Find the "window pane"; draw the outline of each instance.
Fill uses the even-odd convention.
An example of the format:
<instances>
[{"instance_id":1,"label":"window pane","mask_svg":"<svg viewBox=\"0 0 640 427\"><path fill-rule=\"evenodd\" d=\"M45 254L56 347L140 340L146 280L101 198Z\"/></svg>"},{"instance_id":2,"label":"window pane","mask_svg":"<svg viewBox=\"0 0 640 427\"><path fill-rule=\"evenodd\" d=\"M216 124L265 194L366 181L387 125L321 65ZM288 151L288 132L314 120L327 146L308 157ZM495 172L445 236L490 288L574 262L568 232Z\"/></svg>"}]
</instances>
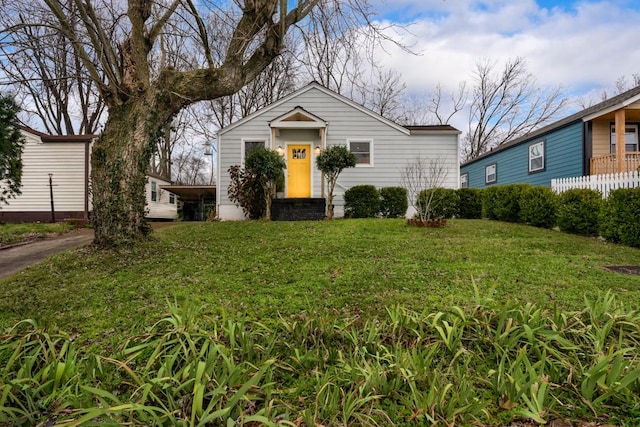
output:
<instances>
[{"instance_id":1,"label":"window pane","mask_svg":"<svg viewBox=\"0 0 640 427\"><path fill-rule=\"evenodd\" d=\"M496 166L495 164L486 167L486 182L488 183L497 181L496 180Z\"/></svg>"},{"instance_id":2,"label":"window pane","mask_svg":"<svg viewBox=\"0 0 640 427\"><path fill-rule=\"evenodd\" d=\"M543 161L542 157L537 157L539 158L533 158L531 161L531 171L535 171L543 168Z\"/></svg>"},{"instance_id":3,"label":"window pane","mask_svg":"<svg viewBox=\"0 0 640 427\"><path fill-rule=\"evenodd\" d=\"M636 126L625 127L625 150L628 151L634 152L638 151L638 130ZM611 126L611 147L610 152L615 155L616 149L616 141L615 126Z\"/></svg>"},{"instance_id":4,"label":"window pane","mask_svg":"<svg viewBox=\"0 0 640 427\"><path fill-rule=\"evenodd\" d=\"M258 147L264 147L264 142L262 141L245 141L245 158L248 156L251 151Z\"/></svg>"},{"instance_id":5,"label":"window pane","mask_svg":"<svg viewBox=\"0 0 640 427\"><path fill-rule=\"evenodd\" d=\"M369 147L370 143L368 142L351 142L350 145L350 149L354 154L359 153L369 153Z\"/></svg>"},{"instance_id":6,"label":"window pane","mask_svg":"<svg viewBox=\"0 0 640 427\"><path fill-rule=\"evenodd\" d=\"M151 183L151 201L157 201L157 188L156 183L157 182L153 181Z\"/></svg>"},{"instance_id":7,"label":"window pane","mask_svg":"<svg viewBox=\"0 0 640 427\"><path fill-rule=\"evenodd\" d=\"M357 164L371 164L370 147L370 141L351 141L349 144L349 148L351 152L355 155Z\"/></svg>"}]
</instances>

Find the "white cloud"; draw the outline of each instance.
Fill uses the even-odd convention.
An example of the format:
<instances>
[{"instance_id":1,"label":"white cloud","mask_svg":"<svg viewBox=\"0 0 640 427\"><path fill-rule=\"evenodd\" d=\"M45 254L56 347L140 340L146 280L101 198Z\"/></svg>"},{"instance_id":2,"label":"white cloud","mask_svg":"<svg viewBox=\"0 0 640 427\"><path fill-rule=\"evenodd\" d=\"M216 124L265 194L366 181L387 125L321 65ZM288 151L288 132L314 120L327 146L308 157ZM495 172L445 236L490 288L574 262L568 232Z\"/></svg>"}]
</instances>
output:
<instances>
[{"instance_id":1,"label":"white cloud","mask_svg":"<svg viewBox=\"0 0 640 427\"><path fill-rule=\"evenodd\" d=\"M631 7L629 2L585 1L551 8L542 8L534 1L487 0L483 2L475 0L400 0L380 5L380 13L388 19L405 22L411 18L415 22L409 29L414 36L406 39L416 43L412 50L422 52L419 56L411 55L394 46L387 46L390 55L381 54L380 61L386 66L401 72L409 92L422 92L432 90L439 82L446 87L455 88L460 80L470 81L476 62L482 58L502 62L520 55L527 60L528 68L542 86L563 86L568 94L579 95L611 87L618 77L640 72L640 46L636 22L640 22L640 9Z\"/></svg>"}]
</instances>

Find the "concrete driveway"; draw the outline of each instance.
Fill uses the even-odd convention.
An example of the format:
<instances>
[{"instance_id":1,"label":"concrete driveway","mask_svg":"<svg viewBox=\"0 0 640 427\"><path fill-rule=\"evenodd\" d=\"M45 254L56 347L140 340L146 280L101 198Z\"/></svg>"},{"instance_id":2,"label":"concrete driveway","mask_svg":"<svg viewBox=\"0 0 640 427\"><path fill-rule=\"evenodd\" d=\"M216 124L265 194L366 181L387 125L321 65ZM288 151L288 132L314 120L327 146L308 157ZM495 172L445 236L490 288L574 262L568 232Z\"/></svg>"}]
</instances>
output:
<instances>
[{"instance_id":1,"label":"concrete driveway","mask_svg":"<svg viewBox=\"0 0 640 427\"><path fill-rule=\"evenodd\" d=\"M44 260L57 253L67 250L86 246L92 243L94 235L93 230L84 228L72 231L61 236L50 239L41 240L4 248L0 247L0 280L5 279L28 267ZM186 222L150 222L152 229L158 229L185 223Z\"/></svg>"},{"instance_id":2,"label":"concrete driveway","mask_svg":"<svg viewBox=\"0 0 640 427\"><path fill-rule=\"evenodd\" d=\"M7 278L30 266L40 262L59 252L89 245L93 240L93 230L89 229L80 229L55 238L36 241L5 248L0 248L0 280Z\"/></svg>"}]
</instances>

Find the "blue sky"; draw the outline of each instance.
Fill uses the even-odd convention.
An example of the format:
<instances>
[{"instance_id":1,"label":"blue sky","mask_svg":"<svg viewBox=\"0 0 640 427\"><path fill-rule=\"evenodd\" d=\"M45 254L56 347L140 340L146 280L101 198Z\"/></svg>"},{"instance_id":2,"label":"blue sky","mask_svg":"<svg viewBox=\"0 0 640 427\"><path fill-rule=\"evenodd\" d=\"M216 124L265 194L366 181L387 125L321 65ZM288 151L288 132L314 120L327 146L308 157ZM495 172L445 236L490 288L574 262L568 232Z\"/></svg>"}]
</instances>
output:
<instances>
[{"instance_id":1,"label":"blue sky","mask_svg":"<svg viewBox=\"0 0 640 427\"><path fill-rule=\"evenodd\" d=\"M569 96L596 97L604 90L612 88L619 77L626 76L630 82L632 74L640 72L640 2L633 0L583 0L579 1L521 0L371 0L381 19L388 22L411 23L405 39L420 55L410 55L393 46L388 46L385 53L380 53L379 60L384 66L400 71L409 92L418 93L432 90L438 83L453 90L462 80L471 81L475 64L480 60L490 60L500 64L510 58L520 56L525 58L529 69L541 87L562 86Z\"/></svg>"}]
</instances>

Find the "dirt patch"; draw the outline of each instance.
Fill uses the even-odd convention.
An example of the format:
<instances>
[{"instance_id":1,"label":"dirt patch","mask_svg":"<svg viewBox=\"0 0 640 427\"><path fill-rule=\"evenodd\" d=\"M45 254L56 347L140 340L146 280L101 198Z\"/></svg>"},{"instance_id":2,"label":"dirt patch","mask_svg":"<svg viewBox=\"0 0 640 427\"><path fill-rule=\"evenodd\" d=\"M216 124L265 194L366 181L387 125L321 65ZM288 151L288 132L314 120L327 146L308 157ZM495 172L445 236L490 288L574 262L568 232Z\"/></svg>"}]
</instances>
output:
<instances>
[{"instance_id":1,"label":"dirt patch","mask_svg":"<svg viewBox=\"0 0 640 427\"><path fill-rule=\"evenodd\" d=\"M640 275L640 266L604 266L603 268L606 270L623 274L628 275Z\"/></svg>"}]
</instances>

